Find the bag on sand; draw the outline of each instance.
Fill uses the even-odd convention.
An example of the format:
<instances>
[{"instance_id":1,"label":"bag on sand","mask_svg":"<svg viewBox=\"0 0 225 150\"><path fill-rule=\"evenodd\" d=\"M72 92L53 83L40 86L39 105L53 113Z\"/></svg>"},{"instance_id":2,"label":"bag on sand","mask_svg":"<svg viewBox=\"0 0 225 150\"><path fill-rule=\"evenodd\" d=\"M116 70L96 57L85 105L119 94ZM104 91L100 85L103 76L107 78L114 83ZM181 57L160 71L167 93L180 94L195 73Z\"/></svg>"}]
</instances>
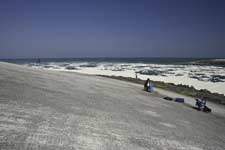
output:
<instances>
[{"instance_id":1,"label":"bag on sand","mask_svg":"<svg viewBox=\"0 0 225 150\"><path fill-rule=\"evenodd\" d=\"M155 92L154 91L154 85L151 83L150 83L148 91L151 93Z\"/></svg>"},{"instance_id":2,"label":"bag on sand","mask_svg":"<svg viewBox=\"0 0 225 150\"><path fill-rule=\"evenodd\" d=\"M184 98L177 98L176 97L175 102L184 103Z\"/></svg>"}]
</instances>

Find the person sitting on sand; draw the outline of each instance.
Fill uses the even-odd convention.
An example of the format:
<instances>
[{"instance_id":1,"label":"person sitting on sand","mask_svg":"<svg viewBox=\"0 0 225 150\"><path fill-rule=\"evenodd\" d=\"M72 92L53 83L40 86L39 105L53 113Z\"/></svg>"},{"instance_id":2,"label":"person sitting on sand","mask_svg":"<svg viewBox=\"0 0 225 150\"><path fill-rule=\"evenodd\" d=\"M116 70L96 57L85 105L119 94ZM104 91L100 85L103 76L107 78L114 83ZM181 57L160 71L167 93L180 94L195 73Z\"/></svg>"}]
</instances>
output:
<instances>
[{"instance_id":1,"label":"person sitting on sand","mask_svg":"<svg viewBox=\"0 0 225 150\"><path fill-rule=\"evenodd\" d=\"M205 112L211 112L212 110L208 107L206 105L206 99L204 98L200 99L196 99L196 104L195 104L198 108L198 110L201 110Z\"/></svg>"},{"instance_id":2,"label":"person sitting on sand","mask_svg":"<svg viewBox=\"0 0 225 150\"><path fill-rule=\"evenodd\" d=\"M148 78L145 82L144 86L144 90L147 91L148 91L148 90L150 86L150 79Z\"/></svg>"},{"instance_id":3,"label":"person sitting on sand","mask_svg":"<svg viewBox=\"0 0 225 150\"><path fill-rule=\"evenodd\" d=\"M195 104L198 108L198 110L201 110L202 106L202 103L200 99L196 99L196 104Z\"/></svg>"}]
</instances>

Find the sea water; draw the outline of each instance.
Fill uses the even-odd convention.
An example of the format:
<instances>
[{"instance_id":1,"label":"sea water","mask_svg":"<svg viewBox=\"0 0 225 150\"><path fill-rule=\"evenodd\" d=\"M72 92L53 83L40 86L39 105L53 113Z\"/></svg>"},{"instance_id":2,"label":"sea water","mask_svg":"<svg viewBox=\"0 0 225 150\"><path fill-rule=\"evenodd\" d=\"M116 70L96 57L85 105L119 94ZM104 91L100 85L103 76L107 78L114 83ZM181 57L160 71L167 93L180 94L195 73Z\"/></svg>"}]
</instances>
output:
<instances>
[{"instance_id":1,"label":"sea water","mask_svg":"<svg viewBox=\"0 0 225 150\"><path fill-rule=\"evenodd\" d=\"M212 92L220 93L221 94L225 94L225 66L201 65L195 65L192 63L204 59L190 58L185 59L183 58L68 58L64 58L50 59L46 58L44 59L20 59L2 60L9 62L27 66L39 69L45 69L49 70L62 71L77 72L87 74L117 76L131 77L136 78L136 73L138 78L146 80L148 78L155 81L162 81L168 83L181 84L195 87L197 89L206 89Z\"/></svg>"}]
</instances>

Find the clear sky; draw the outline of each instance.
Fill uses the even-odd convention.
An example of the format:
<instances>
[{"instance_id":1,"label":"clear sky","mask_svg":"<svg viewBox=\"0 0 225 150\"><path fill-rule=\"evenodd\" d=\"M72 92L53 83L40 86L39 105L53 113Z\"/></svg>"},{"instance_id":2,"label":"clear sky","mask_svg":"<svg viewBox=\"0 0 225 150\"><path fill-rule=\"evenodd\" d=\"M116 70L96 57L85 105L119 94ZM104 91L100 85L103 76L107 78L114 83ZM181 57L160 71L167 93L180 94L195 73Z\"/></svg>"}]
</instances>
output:
<instances>
[{"instance_id":1,"label":"clear sky","mask_svg":"<svg viewBox=\"0 0 225 150\"><path fill-rule=\"evenodd\" d=\"M225 57L225 0L97 0L99 1L91 0L0 0L0 58L10 58L69 57Z\"/></svg>"}]
</instances>

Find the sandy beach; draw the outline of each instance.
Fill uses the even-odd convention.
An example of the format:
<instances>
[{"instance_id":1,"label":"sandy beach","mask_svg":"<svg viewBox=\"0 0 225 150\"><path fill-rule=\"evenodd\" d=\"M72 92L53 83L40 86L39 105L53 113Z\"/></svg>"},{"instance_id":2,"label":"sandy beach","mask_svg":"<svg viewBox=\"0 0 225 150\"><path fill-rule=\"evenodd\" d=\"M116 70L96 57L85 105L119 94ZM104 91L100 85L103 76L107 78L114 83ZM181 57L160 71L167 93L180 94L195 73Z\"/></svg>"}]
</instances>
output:
<instances>
[{"instance_id":1,"label":"sandy beach","mask_svg":"<svg viewBox=\"0 0 225 150\"><path fill-rule=\"evenodd\" d=\"M212 113L206 113L198 111L190 107L194 102L193 98L187 97L160 89L156 89L155 93L151 94L144 91L141 85L93 75L87 75L71 72L61 72L31 68L7 63L0 62L0 150L29 150L34 149L59 150L82 149L80 150L120 149L149 150L147 149L166 150L213 150L211 149L223 150L225 146L225 111L224 106L220 106L212 103L207 104L213 109ZM186 104L182 104L164 100L163 96L180 97L184 97Z\"/></svg>"}]
</instances>

